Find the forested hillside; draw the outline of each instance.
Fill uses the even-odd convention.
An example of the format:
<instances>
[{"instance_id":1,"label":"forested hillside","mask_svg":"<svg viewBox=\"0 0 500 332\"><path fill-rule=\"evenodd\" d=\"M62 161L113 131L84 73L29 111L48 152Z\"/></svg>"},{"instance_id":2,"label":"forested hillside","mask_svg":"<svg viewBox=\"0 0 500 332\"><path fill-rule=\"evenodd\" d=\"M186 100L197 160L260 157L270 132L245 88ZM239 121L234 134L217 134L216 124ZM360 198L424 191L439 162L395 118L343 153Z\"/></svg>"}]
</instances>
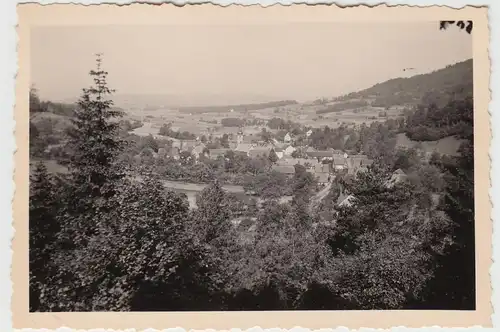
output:
<instances>
[{"instance_id":1,"label":"forested hillside","mask_svg":"<svg viewBox=\"0 0 500 332\"><path fill-rule=\"evenodd\" d=\"M451 94L473 92L468 88L472 85L473 79L473 61L471 59L435 71L431 73L418 75L407 78L399 78L380 83L362 91L351 93L340 98L338 100L361 99L373 99L372 106L383 107L388 107L396 105L415 104L432 100L436 101L442 98L446 99Z\"/></svg>"}]
</instances>

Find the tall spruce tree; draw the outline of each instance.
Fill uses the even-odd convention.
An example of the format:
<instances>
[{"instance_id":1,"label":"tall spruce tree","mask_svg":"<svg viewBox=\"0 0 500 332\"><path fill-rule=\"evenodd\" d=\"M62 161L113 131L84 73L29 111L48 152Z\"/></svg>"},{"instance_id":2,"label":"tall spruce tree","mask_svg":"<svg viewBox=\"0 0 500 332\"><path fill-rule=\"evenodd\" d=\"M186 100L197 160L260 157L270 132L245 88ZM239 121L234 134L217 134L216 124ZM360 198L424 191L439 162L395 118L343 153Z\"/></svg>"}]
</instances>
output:
<instances>
[{"instance_id":1,"label":"tall spruce tree","mask_svg":"<svg viewBox=\"0 0 500 332\"><path fill-rule=\"evenodd\" d=\"M57 211L57 201L52 180L43 162L39 162L36 167L30 179L29 220L29 263L30 285L30 311L38 311L40 304L39 298L41 289L46 285L51 274L50 268L52 259L52 255L59 227L56 217Z\"/></svg>"},{"instance_id":2,"label":"tall spruce tree","mask_svg":"<svg viewBox=\"0 0 500 332\"><path fill-rule=\"evenodd\" d=\"M83 94L78 102L78 107L75 111L75 116L73 120L73 129L69 134L70 138L68 142L70 149L73 153L71 157L70 168L74 185L74 199L89 199L108 198L112 196L114 192L113 184L124 175L118 169L116 161L117 154L123 149L123 141L119 139L119 121L113 121L122 116L122 112L112 109L113 101L109 98L113 91L108 88L107 79L108 73L102 69L102 54L96 54L96 69L89 72L94 82L92 86L83 90ZM76 205L81 208L86 205Z\"/></svg>"}]
</instances>

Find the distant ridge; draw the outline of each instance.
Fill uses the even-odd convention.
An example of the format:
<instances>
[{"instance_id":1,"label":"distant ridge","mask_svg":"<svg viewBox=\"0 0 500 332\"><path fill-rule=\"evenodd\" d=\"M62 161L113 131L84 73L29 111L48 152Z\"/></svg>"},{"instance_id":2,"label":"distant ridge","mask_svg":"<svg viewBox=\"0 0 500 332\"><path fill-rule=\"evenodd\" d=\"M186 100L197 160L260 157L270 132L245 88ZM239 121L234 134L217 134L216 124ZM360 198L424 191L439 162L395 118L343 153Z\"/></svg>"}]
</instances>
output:
<instances>
[{"instance_id":1,"label":"distant ridge","mask_svg":"<svg viewBox=\"0 0 500 332\"><path fill-rule=\"evenodd\" d=\"M271 96L260 94L212 94L166 93L121 93L118 90L113 96L113 100L116 106L127 108L131 107L138 108L170 108L174 109L192 107L216 106L221 107L227 105L256 104L280 101L289 99L278 96Z\"/></svg>"},{"instance_id":2,"label":"distant ridge","mask_svg":"<svg viewBox=\"0 0 500 332\"><path fill-rule=\"evenodd\" d=\"M355 92L336 98L336 101L345 101L355 99L373 99L371 106L385 107L394 105L413 104L418 103L429 94L444 93L449 93L449 91L464 88L470 88L473 83L473 60L469 59L426 74L421 74L406 78L397 78L376 84L370 88Z\"/></svg>"}]
</instances>

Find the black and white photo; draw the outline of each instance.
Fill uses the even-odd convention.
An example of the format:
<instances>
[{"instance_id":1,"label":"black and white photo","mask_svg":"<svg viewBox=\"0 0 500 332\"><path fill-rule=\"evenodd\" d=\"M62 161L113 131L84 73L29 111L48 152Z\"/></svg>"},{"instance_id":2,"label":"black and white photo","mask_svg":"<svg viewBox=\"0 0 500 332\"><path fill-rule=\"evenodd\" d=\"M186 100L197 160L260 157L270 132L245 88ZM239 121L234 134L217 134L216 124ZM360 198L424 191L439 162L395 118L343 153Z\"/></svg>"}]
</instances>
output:
<instances>
[{"instance_id":1,"label":"black and white photo","mask_svg":"<svg viewBox=\"0 0 500 332\"><path fill-rule=\"evenodd\" d=\"M169 312L431 310L478 311L477 256L477 161L475 155L477 133L474 42L477 24L472 20L428 20L412 21L303 21L275 23L164 24L48 25L31 27L29 45L29 312Z\"/></svg>"}]
</instances>

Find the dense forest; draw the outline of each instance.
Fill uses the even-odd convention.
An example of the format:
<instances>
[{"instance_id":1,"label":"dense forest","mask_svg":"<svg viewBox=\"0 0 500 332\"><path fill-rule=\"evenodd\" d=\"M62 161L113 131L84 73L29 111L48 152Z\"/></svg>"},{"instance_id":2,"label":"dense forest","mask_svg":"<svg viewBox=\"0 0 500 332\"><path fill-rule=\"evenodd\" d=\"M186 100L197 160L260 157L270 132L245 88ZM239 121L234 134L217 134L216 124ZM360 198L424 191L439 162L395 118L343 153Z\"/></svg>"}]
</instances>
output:
<instances>
[{"instance_id":1,"label":"dense forest","mask_svg":"<svg viewBox=\"0 0 500 332\"><path fill-rule=\"evenodd\" d=\"M270 170L272 158L249 158L229 152L221 158L194 163L186 154L177 161L164 157L155 159L150 154L171 147L171 141L131 135L127 131L135 125L121 120L122 110L113 107L111 92L99 57L96 69L89 72L96 83L84 91L77 106L60 118L60 109L40 100L34 90L30 95L30 115L32 119L44 114L43 121L30 121L30 156L35 163L30 182L30 311L277 310L415 309L424 308L471 310L475 308L474 263L474 205L473 104L469 89L454 90L439 103L423 99L417 108L402 118L364 125L358 131L348 127L315 129L309 138L293 123L272 119L272 126L281 129L297 129L296 134L318 149L335 148L367 153L375 161L365 174L340 176L335 179L326 197L318 204L311 204L318 183L300 166L291 179ZM459 158L434 154L429 158L416 149L396 149L394 136L404 132L421 141L456 134L465 140ZM199 182L211 183L197 197L197 209L189 209L186 196L164 189L161 179L197 178ZM254 200L243 201L222 189L221 183L240 183L267 200L259 208ZM55 158L67 167L65 174L49 172L43 160ZM408 180L389 186L388 181L397 170L403 170ZM452 84L441 79L433 88L440 91ZM354 196L352 204L339 204L339 197ZM242 215L246 220L236 227L230 221ZM291 194L292 201L285 203L276 198ZM461 83L462 74L449 75ZM49 145L57 145L55 149L46 152Z\"/></svg>"}]
</instances>

